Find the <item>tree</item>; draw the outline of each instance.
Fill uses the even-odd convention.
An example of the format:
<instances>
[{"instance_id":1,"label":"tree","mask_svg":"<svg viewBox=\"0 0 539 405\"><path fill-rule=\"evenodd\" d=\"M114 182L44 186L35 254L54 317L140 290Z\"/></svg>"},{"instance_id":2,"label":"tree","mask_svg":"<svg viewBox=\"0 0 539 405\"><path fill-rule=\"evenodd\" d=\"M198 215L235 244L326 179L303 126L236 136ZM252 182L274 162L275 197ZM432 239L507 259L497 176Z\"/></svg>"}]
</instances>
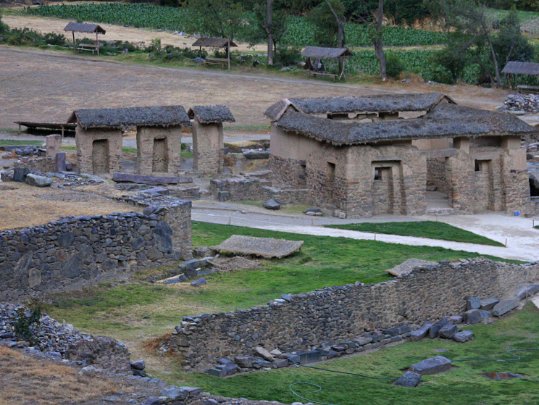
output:
<instances>
[{"instance_id":1,"label":"tree","mask_svg":"<svg viewBox=\"0 0 539 405\"><path fill-rule=\"evenodd\" d=\"M344 14L345 12L345 8L341 0L323 0L309 12L308 17L309 21L314 24L316 28L315 33L315 38L319 45L344 47L346 42L345 35L345 27L346 19Z\"/></svg>"},{"instance_id":2,"label":"tree","mask_svg":"<svg viewBox=\"0 0 539 405\"><path fill-rule=\"evenodd\" d=\"M376 56L379 62L380 68L380 75L382 80L385 81L387 80L387 66L385 54L383 47L383 29L384 7L384 0L379 0L377 9L374 13L374 23L375 29L372 38Z\"/></svg>"},{"instance_id":3,"label":"tree","mask_svg":"<svg viewBox=\"0 0 539 405\"><path fill-rule=\"evenodd\" d=\"M260 36L255 32L252 39L254 43L263 37L267 40L267 64L273 66L277 49L277 44L286 32L287 25L286 25L288 13L285 7L286 0L265 0L264 5L260 2L252 6L260 30Z\"/></svg>"}]
</instances>

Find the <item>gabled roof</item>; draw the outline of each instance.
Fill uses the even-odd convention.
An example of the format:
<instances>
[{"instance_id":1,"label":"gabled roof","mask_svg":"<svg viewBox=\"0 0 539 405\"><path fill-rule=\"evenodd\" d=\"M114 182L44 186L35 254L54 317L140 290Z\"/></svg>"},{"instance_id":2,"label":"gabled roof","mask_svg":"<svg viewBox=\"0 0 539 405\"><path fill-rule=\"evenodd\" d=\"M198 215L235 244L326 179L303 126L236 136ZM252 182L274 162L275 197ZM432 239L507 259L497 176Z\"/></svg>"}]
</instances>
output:
<instances>
[{"instance_id":1,"label":"gabled roof","mask_svg":"<svg viewBox=\"0 0 539 405\"><path fill-rule=\"evenodd\" d=\"M105 34L106 32L107 31L100 26L95 24L86 23L70 22L69 22L64 29L64 31L68 31L88 33L96 33Z\"/></svg>"},{"instance_id":2,"label":"gabled roof","mask_svg":"<svg viewBox=\"0 0 539 405\"><path fill-rule=\"evenodd\" d=\"M235 119L230 110L227 106L221 105L207 105L205 106L194 106L189 110L188 114L191 119L196 119L199 123L204 124L210 124L228 122L235 122Z\"/></svg>"},{"instance_id":3,"label":"gabled roof","mask_svg":"<svg viewBox=\"0 0 539 405\"><path fill-rule=\"evenodd\" d=\"M132 126L160 127L181 126L190 126L190 120L183 106L178 105L174 106L135 107L127 108L86 109L75 110L68 119L68 123L76 123L84 129L99 128L108 128L117 129Z\"/></svg>"},{"instance_id":4,"label":"gabled roof","mask_svg":"<svg viewBox=\"0 0 539 405\"><path fill-rule=\"evenodd\" d=\"M353 113L384 112L425 111L429 111L443 101L454 104L456 103L449 97L440 93L427 93L423 94L399 94L364 96L358 97L354 96L340 97L306 98L293 98L281 100L268 108L264 114L273 121L280 119L278 114L282 113L287 106L292 105L297 110L307 114Z\"/></svg>"},{"instance_id":5,"label":"gabled roof","mask_svg":"<svg viewBox=\"0 0 539 405\"><path fill-rule=\"evenodd\" d=\"M324 47L308 46L303 49L301 53L303 57L309 58L324 59L324 58L331 59L335 59L344 56L348 56L353 55L348 48L334 48Z\"/></svg>"},{"instance_id":6,"label":"gabled roof","mask_svg":"<svg viewBox=\"0 0 539 405\"><path fill-rule=\"evenodd\" d=\"M441 104L422 118L409 119L387 120L366 123L354 121L328 119L302 113L289 108L275 124L286 131L292 132L324 142L339 146L368 144L389 141L454 137L502 136L536 133L537 130L511 114L487 111L448 104Z\"/></svg>"},{"instance_id":7,"label":"gabled roof","mask_svg":"<svg viewBox=\"0 0 539 405\"><path fill-rule=\"evenodd\" d=\"M506 65L502 71L502 73L507 74L518 74L538 76L539 74L539 63L525 62L513 61L509 61Z\"/></svg>"},{"instance_id":8,"label":"gabled roof","mask_svg":"<svg viewBox=\"0 0 539 405\"><path fill-rule=\"evenodd\" d=\"M226 48L228 44L228 39L224 38L208 37L204 38L204 37L196 40L192 45L194 47L196 46L201 47L222 48ZM232 41L230 43L231 48L232 47L237 47L237 44Z\"/></svg>"}]
</instances>

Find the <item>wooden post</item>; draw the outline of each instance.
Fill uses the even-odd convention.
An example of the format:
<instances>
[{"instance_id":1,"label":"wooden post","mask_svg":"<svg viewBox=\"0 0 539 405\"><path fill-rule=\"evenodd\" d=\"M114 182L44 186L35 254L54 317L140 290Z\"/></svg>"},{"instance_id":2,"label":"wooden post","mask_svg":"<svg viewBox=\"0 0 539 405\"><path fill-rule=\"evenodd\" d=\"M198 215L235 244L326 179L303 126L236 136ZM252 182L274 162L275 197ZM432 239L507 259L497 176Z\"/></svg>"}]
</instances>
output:
<instances>
[{"instance_id":1,"label":"wooden post","mask_svg":"<svg viewBox=\"0 0 539 405\"><path fill-rule=\"evenodd\" d=\"M227 41L227 61L228 69L229 71L231 67L230 46L230 38L228 38Z\"/></svg>"},{"instance_id":2,"label":"wooden post","mask_svg":"<svg viewBox=\"0 0 539 405\"><path fill-rule=\"evenodd\" d=\"M72 30L73 45L74 52L76 49L75 34L74 30L73 32Z\"/></svg>"},{"instance_id":3,"label":"wooden post","mask_svg":"<svg viewBox=\"0 0 539 405\"><path fill-rule=\"evenodd\" d=\"M97 31L96 32L96 45L97 55L99 55L99 42L98 35L99 35Z\"/></svg>"}]
</instances>

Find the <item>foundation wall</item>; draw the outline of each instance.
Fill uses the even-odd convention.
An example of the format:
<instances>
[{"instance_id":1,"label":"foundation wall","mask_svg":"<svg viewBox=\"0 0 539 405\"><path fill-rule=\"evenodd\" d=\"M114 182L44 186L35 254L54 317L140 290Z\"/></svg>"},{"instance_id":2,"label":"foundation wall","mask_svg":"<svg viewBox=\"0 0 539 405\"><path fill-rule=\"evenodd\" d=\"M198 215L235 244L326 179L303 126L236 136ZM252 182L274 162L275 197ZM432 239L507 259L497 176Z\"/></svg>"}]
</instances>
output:
<instances>
[{"instance_id":1,"label":"foundation wall","mask_svg":"<svg viewBox=\"0 0 539 405\"><path fill-rule=\"evenodd\" d=\"M191 252L191 202L179 202L174 206L160 209L153 214L126 213L101 216L66 218L40 226L0 232L0 301L11 301L42 294L74 290L106 280L125 277L131 272L153 266L172 263L182 257L190 258Z\"/></svg>"},{"instance_id":2,"label":"foundation wall","mask_svg":"<svg viewBox=\"0 0 539 405\"><path fill-rule=\"evenodd\" d=\"M450 263L441 263L433 269L417 270L410 275L393 281L371 285L350 285L327 288L310 293L293 296L290 302L276 303L237 312L212 314L188 318L178 327L171 337L171 347L180 354L184 366L189 369L202 370L215 363L218 358L252 353L256 346L261 345L269 349L278 348L283 351L307 350L311 347L353 338L365 332L388 328L404 323L417 324L428 320L432 321L465 311L465 298L469 296L510 298L521 285L539 281L539 265L512 265L481 260Z\"/></svg>"}]
</instances>

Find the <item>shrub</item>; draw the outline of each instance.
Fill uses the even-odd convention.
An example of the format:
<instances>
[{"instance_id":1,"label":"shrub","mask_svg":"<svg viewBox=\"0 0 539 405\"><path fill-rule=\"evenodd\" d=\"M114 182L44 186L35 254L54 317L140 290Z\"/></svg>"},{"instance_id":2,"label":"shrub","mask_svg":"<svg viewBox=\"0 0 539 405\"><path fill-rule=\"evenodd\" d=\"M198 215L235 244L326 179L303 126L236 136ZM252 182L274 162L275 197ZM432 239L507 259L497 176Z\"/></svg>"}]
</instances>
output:
<instances>
[{"instance_id":1,"label":"shrub","mask_svg":"<svg viewBox=\"0 0 539 405\"><path fill-rule=\"evenodd\" d=\"M404 70L404 66L400 59L397 55L390 53L389 52L386 56L386 71L388 76L396 79L400 77L400 75Z\"/></svg>"},{"instance_id":2,"label":"shrub","mask_svg":"<svg viewBox=\"0 0 539 405\"><path fill-rule=\"evenodd\" d=\"M281 47L277 49L276 60L276 64L283 66L290 66L298 64L302 59L302 57L299 49L295 47Z\"/></svg>"},{"instance_id":3,"label":"shrub","mask_svg":"<svg viewBox=\"0 0 539 405\"><path fill-rule=\"evenodd\" d=\"M444 66L439 64L433 63L422 75L423 79L427 81L432 81L440 83L450 84L454 84L454 79L451 71Z\"/></svg>"},{"instance_id":4,"label":"shrub","mask_svg":"<svg viewBox=\"0 0 539 405\"><path fill-rule=\"evenodd\" d=\"M33 305L30 309L26 310L23 308L17 309L17 317L14 326L14 331L17 338L28 341L33 345L36 343L35 332L35 328L39 327L41 315L41 309L39 305Z\"/></svg>"},{"instance_id":5,"label":"shrub","mask_svg":"<svg viewBox=\"0 0 539 405\"><path fill-rule=\"evenodd\" d=\"M462 81L469 84L477 84L480 82L482 74L482 70L480 65L476 63L474 64L469 64L465 66L462 72Z\"/></svg>"}]
</instances>

